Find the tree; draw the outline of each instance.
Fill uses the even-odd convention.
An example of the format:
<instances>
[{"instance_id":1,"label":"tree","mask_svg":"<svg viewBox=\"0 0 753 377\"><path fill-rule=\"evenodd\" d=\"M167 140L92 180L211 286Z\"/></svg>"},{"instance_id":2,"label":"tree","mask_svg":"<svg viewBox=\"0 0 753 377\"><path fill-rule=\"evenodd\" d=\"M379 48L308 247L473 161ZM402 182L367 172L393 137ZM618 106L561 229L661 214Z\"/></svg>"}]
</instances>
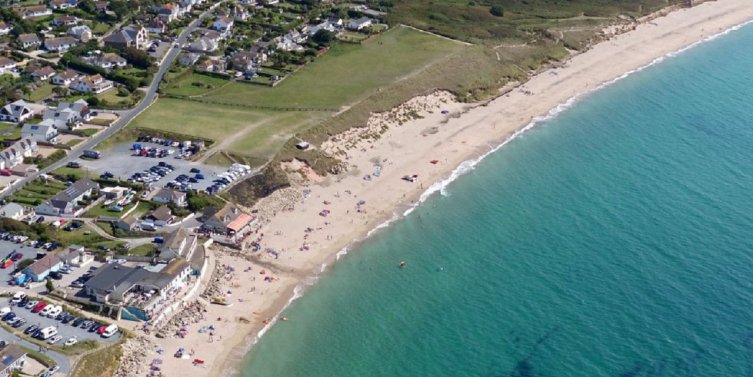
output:
<instances>
[{"instance_id":1,"label":"tree","mask_svg":"<svg viewBox=\"0 0 753 377\"><path fill-rule=\"evenodd\" d=\"M52 90L57 96L64 97L68 96L69 92L69 90L67 87L63 86L55 86Z\"/></svg>"},{"instance_id":2,"label":"tree","mask_svg":"<svg viewBox=\"0 0 753 377\"><path fill-rule=\"evenodd\" d=\"M335 34L332 32L322 29L320 29L313 35L312 40L317 43L321 45L328 45L333 41L335 40Z\"/></svg>"},{"instance_id":3,"label":"tree","mask_svg":"<svg viewBox=\"0 0 753 377\"><path fill-rule=\"evenodd\" d=\"M86 98L86 101L89 106L94 107L98 106L100 103L99 98L98 98L94 96L91 96Z\"/></svg>"},{"instance_id":4,"label":"tree","mask_svg":"<svg viewBox=\"0 0 753 377\"><path fill-rule=\"evenodd\" d=\"M498 5L493 5L490 9L490 13L495 16L498 17L503 17L504 15L504 9L502 6Z\"/></svg>"},{"instance_id":5,"label":"tree","mask_svg":"<svg viewBox=\"0 0 753 377\"><path fill-rule=\"evenodd\" d=\"M52 293L54 290L55 289L54 284L51 279L47 279L45 286L47 291L50 293Z\"/></svg>"},{"instance_id":6,"label":"tree","mask_svg":"<svg viewBox=\"0 0 753 377\"><path fill-rule=\"evenodd\" d=\"M138 68L147 69L152 63L152 59L147 52L136 48L131 47L127 47L123 52L123 58L126 59L129 63Z\"/></svg>"}]
</instances>

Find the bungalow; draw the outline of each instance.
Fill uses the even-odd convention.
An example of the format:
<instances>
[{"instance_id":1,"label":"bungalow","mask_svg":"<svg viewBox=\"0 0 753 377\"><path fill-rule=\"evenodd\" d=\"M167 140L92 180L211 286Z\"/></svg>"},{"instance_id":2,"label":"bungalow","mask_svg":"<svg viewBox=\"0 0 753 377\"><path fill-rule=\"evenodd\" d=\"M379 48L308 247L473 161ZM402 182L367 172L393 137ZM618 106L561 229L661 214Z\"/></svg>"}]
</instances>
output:
<instances>
[{"instance_id":1,"label":"bungalow","mask_svg":"<svg viewBox=\"0 0 753 377\"><path fill-rule=\"evenodd\" d=\"M4 121L8 122L17 123L24 122L29 119L34 115L34 110L23 100L18 100L4 106L0 111L0 121Z\"/></svg>"},{"instance_id":2,"label":"bungalow","mask_svg":"<svg viewBox=\"0 0 753 377\"><path fill-rule=\"evenodd\" d=\"M11 72L11 70L17 66L16 62L6 57L0 56L0 74L3 74Z\"/></svg>"},{"instance_id":3,"label":"bungalow","mask_svg":"<svg viewBox=\"0 0 753 377\"><path fill-rule=\"evenodd\" d=\"M88 57L84 59L86 63L103 68L109 70L113 69L117 67L124 67L128 64L126 60L117 54L113 53L104 53Z\"/></svg>"},{"instance_id":4,"label":"bungalow","mask_svg":"<svg viewBox=\"0 0 753 377\"><path fill-rule=\"evenodd\" d=\"M93 35L91 29L86 25L79 25L70 28L67 33L69 35L84 43L90 40Z\"/></svg>"},{"instance_id":5,"label":"bungalow","mask_svg":"<svg viewBox=\"0 0 753 377\"><path fill-rule=\"evenodd\" d=\"M37 6L32 6L16 8L16 12L24 19L36 17L40 17L50 15L52 14L52 10L44 5L39 5Z\"/></svg>"},{"instance_id":6,"label":"bungalow","mask_svg":"<svg viewBox=\"0 0 753 377\"><path fill-rule=\"evenodd\" d=\"M153 18L147 22L144 26L146 30L150 33L159 35L165 33L167 29L167 25L162 19L158 18Z\"/></svg>"},{"instance_id":7,"label":"bungalow","mask_svg":"<svg viewBox=\"0 0 753 377\"><path fill-rule=\"evenodd\" d=\"M172 3L167 3L157 9L157 16L161 19L168 23L176 19L180 16L180 5Z\"/></svg>"},{"instance_id":8,"label":"bungalow","mask_svg":"<svg viewBox=\"0 0 753 377\"><path fill-rule=\"evenodd\" d=\"M70 89L80 92L85 93L90 93L99 94L113 88L113 82L105 79L99 74L89 76L85 77L73 82L70 86Z\"/></svg>"},{"instance_id":9,"label":"bungalow","mask_svg":"<svg viewBox=\"0 0 753 377\"><path fill-rule=\"evenodd\" d=\"M175 258L181 258L190 259L197 245L197 235L190 235L186 229L181 227L166 236L158 251L160 259L169 260Z\"/></svg>"},{"instance_id":10,"label":"bungalow","mask_svg":"<svg viewBox=\"0 0 753 377\"><path fill-rule=\"evenodd\" d=\"M373 22L372 19L365 17L361 17L363 18L354 19L350 20L350 21L347 26L348 29L353 30L359 31L372 25Z\"/></svg>"},{"instance_id":11,"label":"bungalow","mask_svg":"<svg viewBox=\"0 0 753 377\"><path fill-rule=\"evenodd\" d=\"M53 19L52 24L52 25L57 27L60 26L72 26L78 24L79 20L76 17L72 16L58 16Z\"/></svg>"},{"instance_id":12,"label":"bungalow","mask_svg":"<svg viewBox=\"0 0 753 377\"><path fill-rule=\"evenodd\" d=\"M232 65L232 68L238 71L247 71L259 66L267 60L267 54L263 52L258 48L254 48L249 51L239 51L232 56L230 60Z\"/></svg>"},{"instance_id":13,"label":"bungalow","mask_svg":"<svg viewBox=\"0 0 753 377\"><path fill-rule=\"evenodd\" d=\"M171 224L175 218L170 208L165 205L163 205L146 215L146 219L151 221L155 226L163 226Z\"/></svg>"},{"instance_id":14,"label":"bungalow","mask_svg":"<svg viewBox=\"0 0 753 377\"><path fill-rule=\"evenodd\" d=\"M116 227L124 231L128 232L132 231L136 229L138 224L138 220L134 216L128 215L123 218L119 219L115 225L116 225Z\"/></svg>"},{"instance_id":15,"label":"bungalow","mask_svg":"<svg viewBox=\"0 0 753 377\"><path fill-rule=\"evenodd\" d=\"M224 60L218 58L214 58L210 57L210 58L196 65L196 70L206 72L223 72L226 68L226 64Z\"/></svg>"},{"instance_id":16,"label":"bungalow","mask_svg":"<svg viewBox=\"0 0 753 377\"><path fill-rule=\"evenodd\" d=\"M21 34L17 37L16 41L17 45L24 49L35 48L41 46L42 43L40 39L36 34L32 33L26 34Z\"/></svg>"},{"instance_id":17,"label":"bungalow","mask_svg":"<svg viewBox=\"0 0 753 377\"><path fill-rule=\"evenodd\" d=\"M46 255L27 267L24 271L25 275L31 280L35 282L41 282L52 272L58 272L63 265L63 261L54 253L47 253Z\"/></svg>"},{"instance_id":18,"label":"bungalow","mask_svg":"<svg viewBox=\"0 0 753 377\"><path fill-rule=\"evenodd\" d=\"M206 231L228 235L240 234L244 232L253 219L250 215L244 213L235 206L227 203L223 208L208 208L200 220L203 224L201 228Z\"/></svg>"},{"instance_id":19,"label":"bungalow","mask_svg":"<svg viewBox=\"0 0 753 377\"><path fill-rule=\"evenodd\" d=\"M17 142L0 152L0 160L5 169L10 169L22 163L25 156L26 157L32 157L38 152L38 148L36 142L27 138L25 138Z\"/></svg>"},{"instance_id":20,"label":"bungalow","mask_svg":"<svg viewBox=\"0 0 753 377\"><path fill-rule=\"evenodd\" d=\"M49 79L55 75L56 71L52 67L48 66L44 66L36 69L31 72L31 77L38 80L45 81Z\"/></svg>"},{"instance_id":21,"label":"bungalow","mask_svg":"<svg viewBox=\"0 0 753 377\"><path fill-rule=\"evenodd\" d=\"M127 26L116 32L115 32L104 38L104 42L105 46L119 49L123 49L127 47L144 48L148 42L148 32L143 26L132 24Z\"/></svg>"},{"instance_id":22,"label":"bungalow","mask_svg":"<svg viewBox=\"0 0 753 377\"><path fill-rule=\"evenodd\" d=\"M27 123L23 126L21 133L22 137L34 140L34 141L39 142L53 144L57 144L58 126L63 126L62 122L50 119L46 119L37 124Z\"/></svg>"},{"instance_id":23,"label":"bungalow","mask_svg":"<svg viewBox=\"0 0 753 377\"><path fill-rule=\"evenodd\" d=\"M0 347L0 376L7 377L14 375L24 366L27 356L26 351L15 343L8 343L3 341Z\"/></svg>"},{"instance_id":24,"label":"bungalow","mask_svg":"<svg viewBox=\"0 0 753 377\"><path fill-rule=\"evenodd\" d=\"M68 50L77 44L76 39L70 36L65 36L63 37L52 38L44 40L44 46L46 50L54 52L64 52Z\"/></svg>"},{"instance_id":25,"label":"bungalow","mask_svg":"<svg viewBox=\"0 0 753 377\"><path fill-rule=\"evenodd\" d=\"M0 35L6 35L10 33L12 29L12 26L4 22L0 22Z\"/></svg>"},{"instance_id":26,"label":"bungalow","mask_svg":"<svg viewBox=\"0 0 753 377\"><path fill-rule=\"evenodd\" d=\"M88 179L83 179L74 183L45 202L36 207L36 212L39 214L56 216L76 214L80 210L79 203L86 197L91 195L94 191L98 189L98 184Z\"/></svg>"},{"instance_id":27,"label":"bungalow","mask_svg":"<svg viewBox=\"0 0 753 377\"><path fill-rule=\"evenodd\" d=\"M80 76L78 72L69 69L53 76L51 82L56 85L68 86L76 80Z\"/></svg>"},{"instance_id":28,"label":"bungalow","mask_svg":"<svg viewBox=\"0 0 753 377\"><path fill-rule=\"evenodd\" d=\"M26 211L24 207L16 203L10 202L1 207L0 208L0 217L9 218L15 220L19 220L24 217Z\"/></svg>"},{"instance_id":29,"label":"bungalow","mask_svg":"<svg viewBox=\"0 0 753 377\"><path fill-rule=\"evenodd\" d=\"M169 189L161 189L153 196L152 201L160 203L171 203L176 205L182 207L186 205L186 193L175 190Z\"/></svg>"},{"instance_id":30,"label":"bungalow","mask_svg":"<svg viewBox=\"0 0 753 377\"><path fill-rule=\"evenodd\" d=\"M234 23L233 19L228 16L218 16L212 25L212 29L217 31L226 36L228 35Z\"/></svg>"},{"instance_id":31,"label":"bungalow","mask_svg":"<svg viewBox=\"0 0 753 377\"><path fill-rule=\"evenodd\" d=\"M103 195L104 195L106 199L111 200L118 200L124 197L129 191L131 190L125 187L115 186L117 187L107 187L100 190Z\"/></svg>"}]
</instances>

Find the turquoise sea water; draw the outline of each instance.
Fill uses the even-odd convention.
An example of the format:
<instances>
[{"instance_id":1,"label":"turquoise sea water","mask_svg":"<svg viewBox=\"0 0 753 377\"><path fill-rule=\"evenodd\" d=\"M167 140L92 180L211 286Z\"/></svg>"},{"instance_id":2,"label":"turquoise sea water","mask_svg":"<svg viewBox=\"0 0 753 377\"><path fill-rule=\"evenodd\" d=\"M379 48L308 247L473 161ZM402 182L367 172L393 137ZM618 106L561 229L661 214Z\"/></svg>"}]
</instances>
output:
<instances>
[{"instance_id":1,"label":"turquoise sea water","mask_svg":"<svg viewBox=\"0 0 753 377\"><path fill-rule=\"evenodd\" d=\"M473 170L447 187L445 195L436 194L404 219L371 238L341 261L284 313L290 320L274 326L249 355L242 376L621 376L753 376L753 44L753 27L746 27L638 73L592 95L488 157ZM409 266L403 271L396 266L404 259Z\"/></svg>"}]
</instances>

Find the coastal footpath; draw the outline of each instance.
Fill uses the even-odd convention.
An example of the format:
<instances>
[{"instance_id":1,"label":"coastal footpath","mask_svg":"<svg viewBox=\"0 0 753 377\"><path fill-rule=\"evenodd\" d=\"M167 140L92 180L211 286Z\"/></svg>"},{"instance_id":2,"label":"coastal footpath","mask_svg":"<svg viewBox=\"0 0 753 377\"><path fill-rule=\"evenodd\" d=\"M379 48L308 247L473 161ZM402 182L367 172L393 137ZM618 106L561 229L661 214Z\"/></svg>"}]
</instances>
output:
<instances>
[{"instance_id":1,"label":"coastal footpath","mask_svg":"<svg viewBox=\"0 0 753 377\"><path fill-rule=\"evenodd\" d=\"M636 26L634 30L613 37L572 58L561 66L544 71L492 101L481 104L457 103L450 94L441 91L414 99L389 112L373 115L366 126L335 136L320 147L343 160L348 172L333 176L319 177L301 161L286 162L283 168L295 183L293 187L276 192L254 205L260 227L254 236L260 247L256 250L235 251L216 248L216 264L210 280L211 289L203 300L209 301L221 294L226 305L211 304L181 325L186 330L179 336L167 333L163 339L151 335L146 359L153 357L152 350L161 349L169 354L161 368L165 376L183 375L190 370L192 375L232 376L237 374L243 357L255 341L273 324L284 326L284 319L295 322L295 318L284 318L284 309L291 299L297 297L348 250L352 250L377 227L399 218L430 195L438 191L485 156L516 136L605 84L658 61L698 42L753 20L753 8L748 0L721 0L678 10ZM193 356L187 358L171 357L180 346ZM193 365L193 358L200 358L204 364Z\"/></svg>"}]
</instances>

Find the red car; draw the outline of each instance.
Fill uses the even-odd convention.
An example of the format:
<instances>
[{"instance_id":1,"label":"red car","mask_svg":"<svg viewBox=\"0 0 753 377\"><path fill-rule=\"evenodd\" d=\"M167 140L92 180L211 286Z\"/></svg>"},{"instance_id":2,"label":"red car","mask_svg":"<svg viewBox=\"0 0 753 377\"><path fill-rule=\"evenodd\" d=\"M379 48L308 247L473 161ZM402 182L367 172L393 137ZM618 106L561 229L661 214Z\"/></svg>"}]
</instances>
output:
<instances>
[{"instance_id":1,"label":"red car","mask_svg":"<svg viewBox=\"0 0 753 377\"><path fill-rule=\"evenodd\" d=\"M47 303L42 301L41 301L31 309L32 313L38 313L44 309L47 305Z\"/></svg>"},{"instance_id":2,"label":"red car","mask_svg":"<svg viewBox=\"0 0 753 377\"><path fill-rule=\"evenodd\" d=\"M10 259L6 259L2 261L2 265L0 265L1 268L5 269L13 265L14 261Z\"/></svg>"},{"instance_id":3,"label":"red car","mask_svg":"<svg viewBox=\"0 0 753 377\"><path fill-rule=\"evenodd\" d=\"M15 253L11 258L11 260L15 262L23 258L23 254L19 253Z\"/></svg>"}]
</instances>

